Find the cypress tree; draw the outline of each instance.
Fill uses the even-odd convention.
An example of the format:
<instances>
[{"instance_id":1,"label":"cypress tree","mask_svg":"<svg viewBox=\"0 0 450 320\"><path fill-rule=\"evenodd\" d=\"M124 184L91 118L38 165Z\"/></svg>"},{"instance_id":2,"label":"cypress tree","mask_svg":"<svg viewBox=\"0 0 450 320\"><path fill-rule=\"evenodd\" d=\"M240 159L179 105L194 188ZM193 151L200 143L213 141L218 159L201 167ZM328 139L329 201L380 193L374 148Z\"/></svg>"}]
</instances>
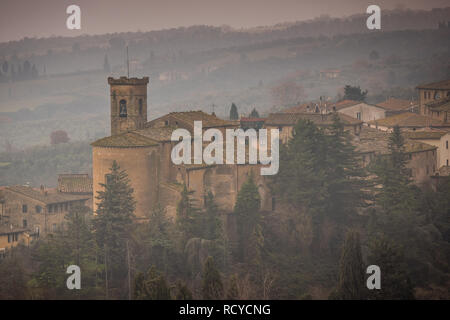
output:
<instances>
[{"instance_id":1,"label":"cypress tree","mask_svg":"<svg viewBox=\"0 0 450 320\"><path fill-rule=\"evenodd\" d=\"M201 237L202 233L203 233L202 226L200 222L199 209L195 205L195 201L192 197L194 191L188 190L185 184L181 193L181 198L177 205L176 225L181 234L182 242L183 246L186 242L186 241L193 237Z\"/></svg>"},{"instance_id":2,"label":"cypress tree","mask_svg":"<svg viewBox=\"0 0 450 320\"><path fill-rule=\"evenodd\" d=\"M228 287L226 293L226 299L229 300L238 300L239 298L239 291L237 281L237 277L236 275L232 275L229 279L228 283Z\"/></svg>"},{"instance_id":3,"label":"cypress tree","mask_svg":"<svg viewBox=\"0 0 450 320\"><path fill-rule=\"evenodd\" d=\"M238 257L242 260L244 257L252 236L257 225L259 224L260 216L259 212L261 199L253 177L253 173L251 172L248 178L239 191L234 209L234 213L236 217L238 236L239 241L238 244Z\"/></svg>"},{"instance_id":4,"label":"cypress tree","mask_svg":"<svg viewBox=\"0 0 450 320\"><path fill-rule=\"evenodd\" d=\"M219 239L222 235L222 225L219 214L217 205L214 200L214 196L210 190L204 197L205 216L204 237L205 239L212 240Z\"/></svg>"},{"instance_id":5,"label":"cypress tree","mask_svg":"<svg viewBox=\"0 0 450 320\"><path fill-rule=\"evenodd\" d=\"M339 280L337 290L337 298L345 300L357 300L365 298L365 277L359 235L356 231L348 231L342 251L340 262Z\"/></svg>"},{"instance_id":6,"label":"cypress tree","mask_svg":"<svg viewBox=\"0 0 450 320\"><path fill-rule=\"evenodd\" d=\"M255 107L254 109L253 107L253 109L250 114L249 117L252 118L258 118L260 117L258 112Z\"/></svg>"},{"instance_id":7,"label":"cypress tree","mask_svg":"<svg viewBox=\"0 0 450 320\"><path fill-rule=\"evenodd\" d=\"M218 300L222 298L223 292L223 285L220 273L216 266L213 258L210 255L205 261L203 269L203 283L202 287L203 299L208 300Z\"/></svg>"},{"instance_id":8,"label":"cypress tree","mask_svg":"<svg viewBox=\"0 0 450 320\"><path fill-rule=\"evenodd\" d=\"M239 116L237 108L235 104L233 102L230 109L230 114L229 116L230 120L238 120L239 118Z\"/></svg>"}]
</instances>

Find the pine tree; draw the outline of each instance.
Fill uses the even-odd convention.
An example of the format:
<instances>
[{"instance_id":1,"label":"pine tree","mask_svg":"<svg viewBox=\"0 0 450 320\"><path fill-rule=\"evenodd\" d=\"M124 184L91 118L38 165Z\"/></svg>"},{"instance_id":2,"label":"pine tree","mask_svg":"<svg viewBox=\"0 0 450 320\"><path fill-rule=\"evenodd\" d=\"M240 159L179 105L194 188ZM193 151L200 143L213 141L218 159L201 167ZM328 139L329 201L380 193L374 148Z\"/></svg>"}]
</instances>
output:
<instances>
[{"instance_id":1,"label":"pine tree","mask_svg":"<svg viewBox=\"0 0 450 320\"><path fill-rule=\"evenodd\" d=\"M395 237L392 239L403 240L410 239L412 234L412 230L418 222L417 207L418 209L418 191L416 187L412 185L406 166L408 160L408 156L405 152L404 140L401 133L400 128L396 125L389 139L389 154L380 156L376 160L371 169L377 176L377 183L383 187L376 190L376 201L381 209L373 219L375 229L383 230L388 237Z\"/></svg>"},{"instance_id":2,"label":"pine tree","mask_svg":"<svg viewBox=\"0 0 450 320\"><path fill-rule=\"evenodd\" d=\"M366 101L365 100L368 92L367 90L363 91L361 89L358 85L358 87L354 86L346 85L344 88L344 95L343 100Z\"/></svg>"},{"instance_id":3,"label":"pine tree","mask_svg":"<svg viewBox=\"0 0 450 320\"><path fill-rule=\"evenodd\" d=\"M397 299L401 300L414 299L414 294L413 289L407 270L407 265L402 250L386 237L382 236L382 237L377 238L370 243L370 253L368 257L368 263L379 266L381 271L381 289L373 290L370 293L369 297L375 299L392 300Z\"/></svg>"},{"instance_id":4,"label":"pine tree","mask_svg":"<svg viewBox=\"0 0 450 320\"><path fill-rule=\"evenodd\" d=\"M185 184L181 193L181 198L177 205L177 211L176 222L177 228L181 234L183 247L187 240L193 237L201 237L203 232L201 223L199 223L200 218L199 213L199 209L196 207L194 198L192 200L193 191L187 189Z\"/></svg>"},{"instance_id":5,"label":"pine tree","mask_svg":"<svg viewBox=\"0 0 450 320\"><path fill-rule=\"evenodd\" d=\"M149 219L147 223L140 223L137 227L134 234L134 247L136 259L136 263L142 265L147 265L151 262L153 264L160 270L167 271L170 266L170 260L174 253L175 249L173 225L166 215L165 210L158 205L149 213Z\"/></svg>"},{"instance_id":6,"label":"pine tree","mask_svg":"<svg viewBox=\"0 0 450 320\"><path fill-rule=\"evenodd\" d=\"M258 111L257 112L256 108L253 108L253 109L250 114L249 117L252 118L260 118Z\"/></svg>"},{"instance_id":7,"label":"pine tree","mask_svg":"<svg viewBox=\"0 0 450 320\"><path fill-rule=\"evenodd\" d=\"M222 235L222 225L219 214L218 207L214 200L214 196L210 190L204 197L205 216L204 233L204 238L210 240L214 240L219 239Z\"/></svg>"},{"instance_id":8,"label":"pine tree","mask_svg":"<svg viewBox=\"0 0 450 320\"><path fill-rule=\"evenodd\" d=\"M260 205L261 199L253 177L253 173L251 172L248 178L239 191L234 209L234 213L236 217L238 236L239 241L237 253L240 260L244 259L245 254L248 250L249 241L253 234L256 227L260 221Z\"/></svg>"},{"instance_id":9,"label":"pine tree","mask_svg":"<svg viewBox=\"0 0 450 320\"><path fill-rule=\"evenodd\" d=\"M337 295L339 299L348 300L356 300L365 298L365 276L362 257L361 248L359 237L359 233L353 231L349 231L346 236L346 239L343 247L340 261L339 280L337 290Z\"/></svg>"},{"instance_id":10,"label":"pine tree","mask_svg":"<svg viewBox=\"0 0 450 320\"><path fill-rule=\"evenodd\" d=\"M20 300L28 298L28 292L26 283L25 272L22 261L17 256L11 255L0 260L0 300Z\"/></svg>"},{"instance_id":11,"label":"pine tree","mask_svg":"<svg viewBox=\"0 0 450 320\"><path fill-rule=\"evenodd\" d=\"M237 108L235 104L233 103L232 103L230 111L230 117L229 115L230 120L238 120L239 118L239 116Z\"/></svg>"},{"instance_id":12,"label":"pine tree","mask_svg":"<svg viewBox=\"0 0 450 320\"><path fill-rule=\"evenodd\" d=\"M203 269L203 283L202 287L203 299L208 300L218 300L222 298L223 292L223 285L220 273L216 266L213 257L208 257L205 261Z\"/></svg>"},{"instance_id":13,"label":"pine tree","mask_svg":"<svg viewBox=\"0 0 450 320\"><path fill-rule=\"evenodd\" d=\"M107 177L106 183L100 184L103 190L98 192L96 199L100 202L97 203L97 215L93 221L93 225L97 244L99 248L103 248L106 256L108 268L108 277L113 283L126 273L127 270L125 261L126 253L126 241L129 237L131 230L133 216L134 218L135 202L133 195L133 189L131 188L127 173L119 167L116 161L114 161ZM115 277L117 272L119 276Z\"/></svg>"},{"instance_id":14,"label":"pine tree","mask_svg":"<svg viewBox=\"0 0 450 320\"><path fill-rule=\"evenodd\" d=\"M321 238L321 226L326 220L333 223L337 230L344 228L349 219L356 216L356 208L362 204L365 196L362 192L365 174L358 164L358 157L351 143L351 138L344 130L342 123L336 115L330 128L322 129L309 120L299 120L293 130L293 136L286 145L281 145L280 152L280 169L277 175L272 177L270 186L273 194L291 206L293 210L288 214L292 220L293 226L291 235L298 245L303 241L313 252L317 252ZM302 224L306 220L310 221L309 231L312 235L312 241L302 240L302 236L295 226ZM331 241L325 246L331 252L337 241ZM337 231L337 236L343 233Z\"/></svg>"},{"instance_id":15,"label":"pine tree","mask_svg":"<svg viewBox=\"0 0 450 320\"><path fill-rule=\"evenodd\" d=\"M164 276L158 272L153 265L146 273L140 273L136 276L135 280L134 291L134 299L139 300L171 300L170 290L168 285Z\"/></svg>"}]
</instances>

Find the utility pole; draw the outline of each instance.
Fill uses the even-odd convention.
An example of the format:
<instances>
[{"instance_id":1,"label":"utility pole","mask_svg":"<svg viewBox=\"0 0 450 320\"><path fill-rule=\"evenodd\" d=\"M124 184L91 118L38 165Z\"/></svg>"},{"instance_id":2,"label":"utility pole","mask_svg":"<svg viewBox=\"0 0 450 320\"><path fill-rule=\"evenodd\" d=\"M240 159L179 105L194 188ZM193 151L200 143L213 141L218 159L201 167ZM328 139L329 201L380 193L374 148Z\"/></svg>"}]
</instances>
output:
<instances>
[{"instance_id":1,"label":"utility pole","mask_svg":"<svg viewBox=\"0 0 450 320\"><path fill-rule=\"evenodd\" d=\"M128 300L131 300L131 284L130 267L130 261L129 246L129 242L127 239L126 243L127 251L127 255L128 273Z\"/></svg>"},{"instance_id":2,"label":"utility pole","mask_svg":"<svg viewBox=\"0 0 450 320\"><path fill-rule=\"evenodd\" d=\"M109 294L108 277L107 260L107 251L106 249L107 247L105 242L104 249L104 255L105 273L105 284L106 296L106 300L110 299L109 298Z\"/></svg>"},{"instance_id":3,"label":"utility pole","mask_svg":"<svg viewBox=\"0 0 450 320\"><path fill-rule=\"evenodd\" d=\"M127 59L127 74L128 78L130 77L129 70L129 57L128 46L126 47Z\"/></svg>"}]
</instances>

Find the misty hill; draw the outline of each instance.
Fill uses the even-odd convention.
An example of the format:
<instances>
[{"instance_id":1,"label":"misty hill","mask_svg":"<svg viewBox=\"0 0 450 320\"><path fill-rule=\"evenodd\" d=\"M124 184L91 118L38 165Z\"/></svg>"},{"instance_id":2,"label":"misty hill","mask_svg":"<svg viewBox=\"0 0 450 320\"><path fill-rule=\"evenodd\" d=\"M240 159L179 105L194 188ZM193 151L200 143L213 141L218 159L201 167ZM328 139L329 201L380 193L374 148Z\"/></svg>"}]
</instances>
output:
<instances>
[{"instance_id":1,"label":"misty hill","mask_svg":"<svg viewBox=\"0 0 450 320\"><path fill-rule=\"evenodd\" d=\"M150 76L149 92L149 120L170 111L200 109L210 113L213 108L219 116L226 117L232 101L238 105L239 113L247 114L255 107L263 114L283 106L274 98L273 89L287 81L294 81L303 91L302 99L315 99L320 95L336 100L345 84L359 85L368 90L371 101L381 100L389 95L410 99L415 93L413 88L419 83L438 80L450 77L448 62L450 43L450 28L438 27L438 22L450 16L450 8L427 11L398 11L382 12L382 31L369 31L365 26L365 14L339 19L323 17L309 21L281 24L275 26L236 30L226 27L197 26L157 31L74 37L59 37L43 39L30 39L0 44L0 65L9 64L7 72L0 67L0 150L4 149L6 142L16 149L49 143L49 134L55 130L66 130L72 140L87 140L108 133L109 93L106 77L125 75L125 45L129 45L130 59L131 76ZM26 61L36 66L38 73L36 78L17 75ZM320 71L328 68L341 70L337 79L321 78ZM12 77L11 70L14 66L16 78Z\"/></svg>"}]
</instances>

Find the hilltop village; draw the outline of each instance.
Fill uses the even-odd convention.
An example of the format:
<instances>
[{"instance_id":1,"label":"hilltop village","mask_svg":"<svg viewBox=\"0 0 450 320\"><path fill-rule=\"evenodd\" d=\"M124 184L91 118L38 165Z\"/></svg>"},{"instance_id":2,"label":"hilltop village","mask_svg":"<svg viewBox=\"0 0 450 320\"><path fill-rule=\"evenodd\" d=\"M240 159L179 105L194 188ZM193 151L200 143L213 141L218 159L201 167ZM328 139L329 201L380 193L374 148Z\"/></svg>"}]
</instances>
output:
<instances>
[{"instance_id":1,"label":"hilltop village","mask_svg":"<svg viewBox=\"0 0 450 320\"><path fill-rule=\"evenodd\" d=\"M216 115L198 111L173 112L158 118L148 121L151 110L147 111L147 90L148 78L130 78L122 77L117 79L109 78L111 105L110 109L111 135L92 142L93 162L92 176L86 173L72 174L60 173L57 189L48 189L43 186L37 189L27 186L10 186L1 188L1 217L0 249L2 253L21 242L29 244L32 239L50 234L64 225L64 217L73 204L84 203L95 212L97 207L95 196L102 189L101 184L106 183L111 166L114 160L127 172L136 200L136 220L145 219L148 213L158 205L165 209L169 217L174 218L183 185L194 191L193 196L199 203L203 203L205 194L211 191L221 210L231 212L240 189L250 172L254 172L263 210L277 211L276 199L272 196L265 177L260 175L256 168L262 164L237 164L209 165L205 164L177 165L173 164L170 157L172 149L176 143L170 140L173 130L181 127L193 134L194 121L202 121L203 131L213 128L220 130L225 137L225 129L267 128L279 130L280 143L287 144L293 133L293 128L300 119L306 119L323 128L330 127L336 114L352 137L352 141L360 157L360 166L365 167L378 155L388 153L388 136L396 125L400 128L406 140L405 150L409 158L407 166L412 180L419 186L434 187L439 180L450 174L450 151L449 147L450 133L450 80L417 86L419 101L413 101L391 98L374 106L361 101L345 100L334 102L318 100L287 108L277 113L270 113L265 118L243 117L237 120L220 119Z\"/></svg>"},{"instance_id":2,"label":"hilltop village","mask_svg":"<svg viewBox=\"0 0 450 320\"><path fill-rule=\"evenodd\" d=\"M152 118L152 110L148 108L147 89L149 78L109 77L111 133L92 142L92 173L58 173L58 186L54 188L20 185L0 187L0 259L4 259L3 272L14 274L23 269L7 267L18 259L31 270L25 276L31 280L15 291L18 297L56 298L73 297L65 288L65 265L81 265L88 282L80 296L87 298L140 299L220 299L224 297L242 299L281 297L294 298L340 299L346 297L342 285L323 280L346 269L337 262L343 246L360 246L358 234L362 234L364 258L368 263L382 263L382 269L395 264L395 278L383 280L391 290L372 296L376 299L426 297L447 297L440 285L445 287L447 279L448 219L450 113L450 80L418 85L418 100L388 99L375 105L364 102L365 93L358 87L347 86L344 98L338 101L323 98L284 108L261 117L257 111L239 117L236 106L232 105L229 119L221 119L212 112L186 110ZM214 156L228 158L222 164L196 159L196 137L211 133L226 138L215 141L224 150L214 149ZM259 162L253 153L251 137L230 140L227 131L267 129L271 136L268 143L258 144ZM188 137L187 144L195 155L187 154L184 162L173 161L172 153L181 136L173 135L178 128ZM261 170L271 165L261 160L262 146L273 159L279 144L279 169L276 175L263 175ZM364 298L371 295L362 291L349 298ZM150 288L147 281L159 281L158 290ZM432 278L437 289L426 286L427 280ZM245 161L239 158L239 147L244 149ZM210 271L217 275L216 280L206 279ZM414 267L409 275L404 267L407 263ZM225 144L230 143L234 146L230 155ZM208 281L218 288L210 292ZM282 272L286 268L294 268L292 273ZM414 250L402 251L406 245Z\"/></svg>"}]
</instances>

